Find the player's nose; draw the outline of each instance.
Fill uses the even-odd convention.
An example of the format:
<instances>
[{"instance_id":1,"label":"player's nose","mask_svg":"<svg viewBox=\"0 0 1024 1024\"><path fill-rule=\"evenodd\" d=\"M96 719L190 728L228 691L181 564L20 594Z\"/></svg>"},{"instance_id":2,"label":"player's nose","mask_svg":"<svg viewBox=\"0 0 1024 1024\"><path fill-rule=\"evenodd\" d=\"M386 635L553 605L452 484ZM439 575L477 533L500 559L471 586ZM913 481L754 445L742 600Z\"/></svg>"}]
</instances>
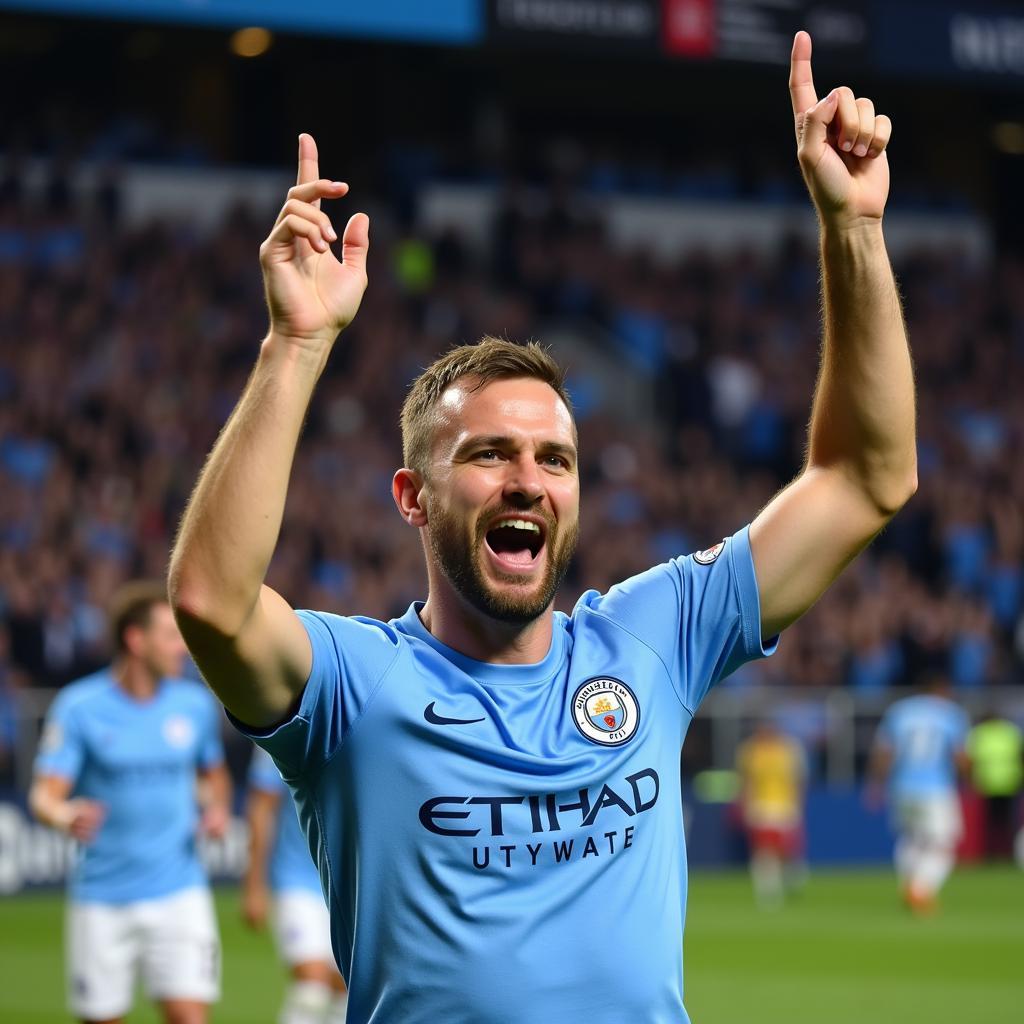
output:
<instances>
[{"instance_id":1,"label":"player's nose","mask_svg":"<svg viewBox=\"0 0 1024 1024\"><path fill-rule=\"evenodd\" d=\"M504 494L507 499L533 504L544 495L544 488L541 472L531 454L510 460L504 484Z\"/></svg>"}]
</instances>

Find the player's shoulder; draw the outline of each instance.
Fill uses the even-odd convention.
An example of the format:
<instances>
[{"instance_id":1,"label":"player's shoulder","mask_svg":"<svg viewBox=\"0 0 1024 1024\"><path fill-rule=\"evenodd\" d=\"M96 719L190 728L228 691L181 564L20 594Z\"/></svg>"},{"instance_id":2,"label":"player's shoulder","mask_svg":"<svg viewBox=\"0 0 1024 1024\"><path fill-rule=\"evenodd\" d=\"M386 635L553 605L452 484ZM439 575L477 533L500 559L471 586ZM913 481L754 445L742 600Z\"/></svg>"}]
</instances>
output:
<instances>
[{"instance_id":1,"label":"player's shoulder","mask_svg":"<svg viewBox=\"0 0 1024 1024\"><path fill-rule=\"evenodd\" d=\"M745 529L706 549L673 557L614 584L604 591L592 589L581 594L569 617L568 629L578 637L586 630L607 630L618 626L639 635L647 635L651 626L676 617L685 605L699 602L698 595L723 587L733 587L730 564L737 553L730 548L749 548Z\"/></svg>"},{"instance_id":2,"label":"player's shoulder","mask_svg":"<svg viewBox=\"0 0 1024 1024\"><path fill-rule=\"evenodd\" d=\"M710 547L672 557L610 586L606 591L588 590L580 598L573 612L599 608L606 612L622 602L644 602L660 600L669 589L680 595L691 581L695 586L706 585L719 576L715 569L726 568L726 575L735 558L750 560L749 526L745 526L733 534L725 537Z\"/></svg>"},{"instance_id":3,"label":"player's shoulder","mask_svg":"<svg viewBox=\"0 0 1024 1024\"><path fill-rule=\"evenodd\" d=\"M923 695L914 694L898 698L886 709L886 715L894 719L928 712L928 706Z\"/></svg>"},{"instance_id":4,"label":"player's shoulder","mask_svg":"<svg viewBox=\"0 0 1024 1024\"><path fill-rule=\"evenodd\" d=\"M301 609L296 613L313 640L317 638L337 643L398 647L403 641L406 635L400 626L405 616L387 622L370 617L358 615L348 616L331 612L308 609Z\"/></svg>"},{"instance_id":5,"label":"player's shoulder","mask_svg":"<svg viewBox=\"0 0 1024 1024\"><path fill-rule=\"evenodd\" d=\"M66 684L57 694L51 707L53 712L64 714L73 714L86 711L97 703L105 700L112 693L115 683L108 669L102 669Z\"/></svg>"},{"instance_id":6,"label":"player's shoulder","mask_svg":"<svg viewBox=\"0 0 1024 1024\"><path fill-rule=\"evenodd\" d=\"M928 694L920 698L922 710L926 713L949 722L958 723L966 721L968 717L966 712L958 703L944 696Z\"/></svg>"}]
</instances>

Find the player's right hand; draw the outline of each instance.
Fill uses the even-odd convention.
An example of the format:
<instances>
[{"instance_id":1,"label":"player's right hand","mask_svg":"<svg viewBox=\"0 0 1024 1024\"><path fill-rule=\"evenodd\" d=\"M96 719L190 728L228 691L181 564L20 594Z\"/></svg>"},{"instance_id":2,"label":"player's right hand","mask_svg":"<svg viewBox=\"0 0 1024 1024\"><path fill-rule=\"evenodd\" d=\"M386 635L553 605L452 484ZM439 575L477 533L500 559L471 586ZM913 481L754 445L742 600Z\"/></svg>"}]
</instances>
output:
<instances>
[{"instance_id":1,"label":"player's right hand","mask_svg":"<svg viewBox=\"0 0 1024 1024\"><path fill-rule=\"evenodd\" d=\"M270 234L259 250L271 323L271 333L305 349L322 353L354 318L367 283L366 264L369 219L365 214L357 213L350 218L342 236L342 258L340 262L329 246L338 237L327 215L321 209L321 200L341 198L349 192L347 184L319 178L317 146L311 135L300 135L297 184L291 190Z\"/></svg>"},{"instance_id":2,"label":"player's right hand","mask_svg":"<svg viewBox=\"0 0 1024 1024\"><path fill-rule=\"evenodd\" d=\"M269 894L265 885L247 884L243 886L242 901L242 913L243 919L247 926L258 931L264 926L268 917L269 905Z\"/></svg>"},{"instance_id":3,"label":"player's right hand","mask_svg":"<svg viewBox=\"0 0 1024 1024\"><path fill-rule=\"evenodd\" d=\"M105 817L105 807L99 802L84 798L78 798L68 801L67 806L68 811L67 826L68 833L81 844L87 845L93 841Z\"/></svg>"}]
</instances>

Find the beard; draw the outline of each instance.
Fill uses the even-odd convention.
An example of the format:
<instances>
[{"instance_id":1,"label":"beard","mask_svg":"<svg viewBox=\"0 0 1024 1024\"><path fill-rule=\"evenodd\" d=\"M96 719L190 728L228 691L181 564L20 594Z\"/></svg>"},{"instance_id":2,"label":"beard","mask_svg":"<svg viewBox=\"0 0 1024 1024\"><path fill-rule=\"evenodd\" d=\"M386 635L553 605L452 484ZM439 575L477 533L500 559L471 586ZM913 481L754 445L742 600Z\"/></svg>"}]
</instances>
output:
<instances>
[{"instance_id":1,"label":"beard","mask_svg":"<svg viewBox=\"0 0 1024 1024\"><path fill-rule=\"evenodd\" d=\"M498 574L498 579L517 588L496 593L484 572L481 547L486 543L487 528L483 525L501 514L517 515L525 509L495 509L480 515L473 537L468 537L464 523L447 510L436 510L431 514L428 535L431 550L442 571L459 594L481 613L497 621L524 625L539 617L551 604L566 574L577 547L579 536L578 521L560 529L547 515L543 553L546 557L546 566L539 587L534 580L511 574Z\"/></svg>"}]
</instances>

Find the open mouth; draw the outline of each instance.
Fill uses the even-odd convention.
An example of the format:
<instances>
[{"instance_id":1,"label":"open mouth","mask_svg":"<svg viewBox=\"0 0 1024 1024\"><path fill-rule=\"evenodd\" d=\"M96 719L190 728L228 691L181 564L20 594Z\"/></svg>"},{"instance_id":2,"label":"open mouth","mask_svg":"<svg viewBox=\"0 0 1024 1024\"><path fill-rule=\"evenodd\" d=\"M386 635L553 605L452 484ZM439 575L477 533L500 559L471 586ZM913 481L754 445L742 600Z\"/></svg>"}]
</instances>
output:
<instances>
[{"instance_id":1,"label":"open mouth","mask_svg":"<svg viewBox=\"0 0 1024 1024\"><path fill-rule=\"evenodd\" d=\"M486 533L485 542L498 563L503 567L512 571L532 568L544 546L545 540L545 530L542 525L531 520L507 517L497 521Z\"/></svg>"}]
</instances>

